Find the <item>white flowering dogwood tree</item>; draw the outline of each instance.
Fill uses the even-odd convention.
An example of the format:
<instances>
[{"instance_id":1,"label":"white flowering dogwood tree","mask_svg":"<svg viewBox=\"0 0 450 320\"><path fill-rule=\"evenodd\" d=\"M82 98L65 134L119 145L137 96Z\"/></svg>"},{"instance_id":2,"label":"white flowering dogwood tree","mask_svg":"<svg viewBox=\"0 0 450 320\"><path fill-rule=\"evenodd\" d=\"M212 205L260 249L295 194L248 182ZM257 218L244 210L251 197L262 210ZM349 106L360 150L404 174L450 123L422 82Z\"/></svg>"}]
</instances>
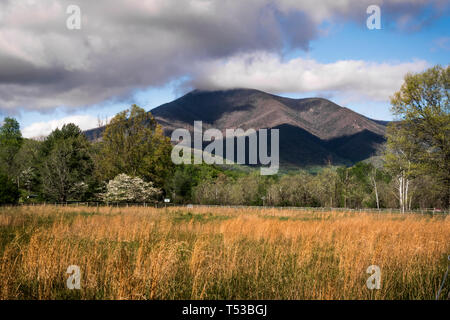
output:
<instances>
[{"instance_id":1,"label":"white flowering dogwood tree","mask_svg":"<svg viewBox=\"0 0 450 320\"><path fill-rule=\"evenodd\" d=\"M118 174L114 179L109 181L107 185L107 189L106 193L102 194L102 200L109 202L127 202L131 203L148 202L156 201L160 197L162 193L160 189L153 187L153 182L144 182L141 178L137 177L131 177L125 174Z\"/></svg>"}]
</instances>

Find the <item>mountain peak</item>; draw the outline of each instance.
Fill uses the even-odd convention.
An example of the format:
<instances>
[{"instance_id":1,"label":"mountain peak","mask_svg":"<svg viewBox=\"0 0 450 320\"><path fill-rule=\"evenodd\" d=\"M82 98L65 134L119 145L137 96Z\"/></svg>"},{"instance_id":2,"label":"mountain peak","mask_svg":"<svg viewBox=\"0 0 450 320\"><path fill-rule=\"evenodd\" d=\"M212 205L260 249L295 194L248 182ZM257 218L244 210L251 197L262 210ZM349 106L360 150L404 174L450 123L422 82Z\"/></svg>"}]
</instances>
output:
<instances>
[{"instance_id":1,"label":"mountain peak","mask_svg":"<svg viewBox=\"0 0 450 320\"><path fill-rule=\"evenodd\" d=\"M311 98L295 99L283 97L250 88L237 88L225 90L194 90L179 98L156 108L151 111L156 120L161 124L166 135L170 136L175 129L184 128L193 131L194 121L202 121L204 129L217 128L223 132L227 129L249 129L276 128L280 130L280 151L281 161L293 165L316 165L325 164L330 161L337 164L349 164L363 160L373 155L379 144L384 143L385 126L383 122L372 120L346 108L340 106L324 98Z\"/></svg>"}]
</instances>

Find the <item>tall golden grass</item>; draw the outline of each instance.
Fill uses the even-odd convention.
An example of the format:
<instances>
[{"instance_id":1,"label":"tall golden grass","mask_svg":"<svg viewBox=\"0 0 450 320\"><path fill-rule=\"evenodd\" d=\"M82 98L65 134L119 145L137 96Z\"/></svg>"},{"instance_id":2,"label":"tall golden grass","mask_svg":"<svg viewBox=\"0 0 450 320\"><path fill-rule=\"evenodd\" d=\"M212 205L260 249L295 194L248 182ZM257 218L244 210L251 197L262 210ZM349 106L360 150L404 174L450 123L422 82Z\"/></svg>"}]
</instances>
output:
<instances>
[{"instance_id":1,"label":"tall golden grass","mask_svg":"<svg viewBox=\"0 0 450 320\"><path fill-rule=\"evenodd\" d=\"M307 212L271 209L196 208L101 208L40 206L0 208L0 299L434 299L447 266L447 256L450 252L450 217L446 216L336 212ZM381 267L381 290L369 290L365 284L369 276L365 271L371 264ZM66 289L68 265L78 265L81 270L81 290ZM446 299L450 291L448 282L441 296Z\"/></svg>"}]
</instances>

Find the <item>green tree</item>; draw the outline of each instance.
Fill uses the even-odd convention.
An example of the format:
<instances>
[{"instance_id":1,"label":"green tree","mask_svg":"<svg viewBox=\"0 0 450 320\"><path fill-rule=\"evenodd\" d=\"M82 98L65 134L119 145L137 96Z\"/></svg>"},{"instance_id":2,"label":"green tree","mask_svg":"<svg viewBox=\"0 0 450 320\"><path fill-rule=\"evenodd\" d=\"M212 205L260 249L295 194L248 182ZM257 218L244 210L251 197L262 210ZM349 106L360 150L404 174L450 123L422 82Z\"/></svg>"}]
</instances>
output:
<instances>
[{"instance_id":1,"label":"green tree","mask_svg":"<svg viewBox=\"0 0 450 320\"><path fill-rule=\"evenodd\" d=\"M345 167L338 167L336 171L337 177L338 199L339 200L338 205L341 207L348 208L349 202L349 198L351 190L352 181L352 177L351 177L349 168Z\"/></svg>"},{"instance_id":2,"label":"green tree","mask_svg":"<svg viewBox=\"0 0 450 320\"><path fill-rule=\"evenodd\" d=\"M188 167L184 166L176 169L176 170L170 183L170 188L174 203L175 202L181 203L192 200L192 189L195 184L192 174L193 172L192 170L188 170L187 171Z\"/></svg>"},{"instance_id":3,"label":"green tree","mask_svg":"<svg viewBox=\"0 0 450 320\"><path fill-rule=\"evenodd\" d=\"M410 191L412 184L418 173L418 167L419 163L418 156L418 146L408 130L405 130L405 123L398 123L390 124L387 130L387 139L385 159L385 167L392 176L395 190L396 190L394 194L398 201L401 212L411 208L412 200L412 195Z\"/></svg>"},{"instance_id":4,"label":"green tree","mask_svg":"<svg viewBox=\"0 0 450 320\"><path fill-rule=\"evenodd\" d=\"M13 118L5 117L3 124L0 128L0 168L3 169L3 173L12 178L14 170L14 160L17 154L21 147L23 140L22 135L20 129L19 123Z\"/></svg>"},{"instance_id":5,"label":"green tree","mask_svg":"<svg viewBox=\"0 0 450 320\"><path fill-rule=\"evenodd\" d=\"M54 130L46 139L43 143L41 151L42 157L41 171L42 179L42 190L43 194L46 199L64 202L68 200L83 200L88 193L90 184L93 183L92 177L94 166L90 152L90 145L87 139L80 129L75 124L68 124L59 129Z\"/></svg>"},{"instance_id":6,"label":"green tree","mask_svg":"<svg viewBox=\"0 0 450 320\"><path fill-rule=\"evenodd\" d=\"M282 177L268 188L267 195L267 204L279 206L291 206L306 207L317 206L318 202L313 195L312 188L313 177L309 174L305 172L300 172L294 175L286 175Z\"/></svg>"},{"instance_id":7,"label":"green tree","mask_svg":"<svg viewBox=\"0 0 450 320\"><path fill-rule=\"evenodd\" d=\"M261 176L259 171L254 171L242 177L239 177L236 182L236 185L240 187L242 191L243 202L240 204L247 205L261 205L265 204L267 190L270 178L269 176Z\"/></svg>"},{"instance_id":8,"label":"green tree","mask_svg":"<svg viewBox=\"0 0 450 320\"><path fill-rule=\"evenodd\" d=\"M156 186L160 187L164 186L165 180L172 175L174 168L171 158L171 154L172 146L168 137L164 136L161 126L155 120L152 115L136 105L134 105L128 110L126 110L116 115L107 126L103 135L97 162L99 174L102 180L110 180L122 172L131 176L139 176L144 178L144 180L154 182Z\"/></svg>"},{"instance_id":9,"label":"green tree","mask_svg":"<svg viewBox=\"0 0 450 320\"><path fill-rule=\"evenodd\" d=\"M14 160L15 164L14 166L15 170L14 174L17 180L17 184L19 188L24 194L24 198L28 197L33 192L37 192L40 184L40 172L39 167L41 142L34 140L28 139L24 139L23 143L21 147Z\"/></svg>"},{"instance_id":10,"label":"green tree","mask_svg":"<svg viewBox=\"0 0 450 320\"><path fill-rule=\"evenodd\" d=\"M320 206L325 207L332 207L336 206L340 203L337 198L337 187L338 175L335 169L331 167L327 167L320 171L314 178L311 182L310 186L313 193L320 203Z\"/></svg>"},{"instance_id":11,"label":"green tree","mask_svg":"<svg viewBox=\"0 0 450 320\"><path fill-rule=\"evenodd\" d=\"M411 197L407 194L411 182L415 177L425 175L433 176L439 185L445 206L450 206L450 116L449 111L450 67L435 66L421 73L406 75L402 88L391 97L392 111L399 121L391 124L388 130L388 138L386 158L387 167L393 172L397 180L400 205L402 210L411 206Z\"/></svg>"},{"instance_id":12,"label":"green tree","mask_svg":"<svg viewBox=\"0 0 450 320\"><path fill-rule=\"evenodd\" d=\"M172 177L166 182L166 189L171 196L173 201L179 203L189 203L193 201L194 191L195 187L205 182L214 180L221 174L232 174L232 171L226 171L214 165L210 165L203 163L199 165L185 165L183 164L175 166L175 171Z\"/></svg>"},{"instance_id":13,"label":"green tree","mask_svg":"<svg viewBox=\"0 0 450 320\"><path fill-rule=\"evenodd\" d=\"M201 182L193 189L193 193L194 201L201 204L226 205L231 204L235 204L242 201L240 190L235 190L235 186L234 182L232 178L222 173L221 173L215 178L205 179Z\"/></svg>"},{"instance_id":14,"label":"green tree","mask_svg":"<svg viewBox=\"0 0 450 320\"><path fill-rule=\"evenodd\" d=\"M20 194L20 193L17 186L7 175L0 173L0 204L16 204L18 201Z\"/></svg>"}]
</instances>

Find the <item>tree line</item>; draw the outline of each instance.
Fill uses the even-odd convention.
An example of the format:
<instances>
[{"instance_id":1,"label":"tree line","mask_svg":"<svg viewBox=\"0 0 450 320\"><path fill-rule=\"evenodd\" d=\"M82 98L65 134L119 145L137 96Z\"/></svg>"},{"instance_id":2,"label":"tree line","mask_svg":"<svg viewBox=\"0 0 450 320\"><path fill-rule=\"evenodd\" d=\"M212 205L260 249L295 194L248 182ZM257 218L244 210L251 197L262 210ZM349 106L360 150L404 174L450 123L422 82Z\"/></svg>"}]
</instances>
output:
<instances>
[{"instance_id":1,"label":"tree line","mask_svg":"<svg viewBox=\"0 0 450 320\"><path fill-rule=\"evenodd\" d=\"M9 203L88 201L144 202L159 201L166 196L176 203L189 203L235 205L256 205L363 208L399 208L403 211L419 208L450 208L450 126L449 105L450 67L436 66L418 74L408 74L400 90L391 98L392 110L397 120L389 124L386 133L387 141L376 160L361 162L351 167L339 167L327 166L314 173L304 170L296 170L273 176L260 176L257 170L211 165L174 165L170 158L172 147L170 141L152 115L136 105L116 115L106 126L102 138L96 141L89 141L81 130L74 124L65 125L40 141L23 138L17 121L13 118L5 118L0 130L0 204Z\"/></svg>"}]
</instances>

